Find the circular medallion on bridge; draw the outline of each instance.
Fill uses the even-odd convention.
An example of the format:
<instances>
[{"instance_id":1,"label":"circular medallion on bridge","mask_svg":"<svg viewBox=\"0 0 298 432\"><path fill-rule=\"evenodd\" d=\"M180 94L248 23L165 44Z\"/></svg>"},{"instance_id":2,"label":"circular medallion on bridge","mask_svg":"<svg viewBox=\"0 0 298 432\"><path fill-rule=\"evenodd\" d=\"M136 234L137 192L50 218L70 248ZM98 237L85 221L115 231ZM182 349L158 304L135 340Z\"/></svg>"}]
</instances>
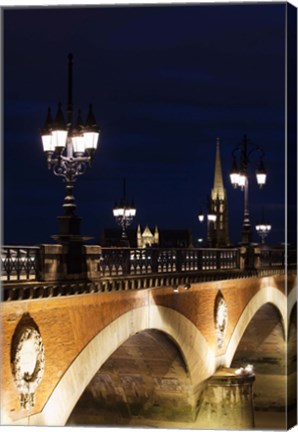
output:
<instances>
[{"instance_id":1,"label":"circular medallion on bridge","mask_svg":"<svg viewBox=\"0 0 298 432\"><path fill-rule=\"evenodd\" d=\"M13 377L17 388L20 393L20 397L21 407L28 409L34 406L34 393L42 378L44 370L44 348L41 336L37 328L31 326L27 326L18 330L18 331L14 338L13 349L11 361Z\"/></svg>"},{"instance_id":2,"label":"circular medallion on bridge","mask_svg":"<svg viewBox=\"0 0 298 432\"><path fill-rule=\"evenodd\" d=\"M228 315L226 302L225 301L221 293L218 293L215 303L215 327L216 331L217 343L218 348L222 348L224 343L224 337L227 326Z\"/></svg>"}]
</instances>

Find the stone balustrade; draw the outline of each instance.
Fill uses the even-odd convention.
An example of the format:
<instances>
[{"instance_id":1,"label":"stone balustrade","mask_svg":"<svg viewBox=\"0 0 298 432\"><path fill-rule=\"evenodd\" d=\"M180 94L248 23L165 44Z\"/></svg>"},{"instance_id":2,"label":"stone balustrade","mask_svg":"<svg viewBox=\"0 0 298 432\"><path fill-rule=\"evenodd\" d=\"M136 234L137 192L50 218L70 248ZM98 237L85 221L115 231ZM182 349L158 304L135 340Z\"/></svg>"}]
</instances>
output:
<instances>
[{"instance_id":1,"label":"stone balustrade","mask_svg":"<svg viewBox=\"0 0 298 432\"><path fill-rule=\"evenodd\" d=\"M276 267L283 267L285 263L285 250L281 248L262 248L255 246L219 249L211 248L182 248L178 249L148 248L143 249L133 248L104 248L97 245L81 245L78 253L71 255L72 259L77 258L80 262L79 271L75 271L73 264L70 271L68 267L69 252L63 244L43 244L39 246L6 246L2 247L1 261L2 267L1 277L2 281L26 281L33 280L48 281L86 279L91 280L103 277L126 276L156 274L190 273L194 272L269 268Z\"/></svg>"}]
</instances>

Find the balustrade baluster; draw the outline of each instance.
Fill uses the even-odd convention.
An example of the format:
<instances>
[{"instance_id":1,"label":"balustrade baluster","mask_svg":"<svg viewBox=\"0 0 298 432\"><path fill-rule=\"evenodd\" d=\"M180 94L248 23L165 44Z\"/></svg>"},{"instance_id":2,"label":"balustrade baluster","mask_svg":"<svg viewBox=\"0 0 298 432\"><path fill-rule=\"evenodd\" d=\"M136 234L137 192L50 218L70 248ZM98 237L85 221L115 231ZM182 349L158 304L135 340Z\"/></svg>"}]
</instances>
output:
<instances>
[{"instance_id":1,"label":"balustrade baluster","mask_svg":"<svg viewBox=\"0 0 298 432\"><path fill-rule=\"evenodd\" d=\"M30 250L29 248L26 252L25 264L25 268L26 278L27 280L30 279L31 265Z\"/></svg>"},{"instance_id":2,"label":"balustrade baluster","mask_svg":"<svg viewBox=\"0 0 298 432\"><path fill-rule=\"evenodd\" d=\"M21 251L18 247L17 252L17 254L15 262L15 267L17 278L17 280L20 280L21 270Z\"/></svg>"},{"instance_id":3,"label":"balustrade baluster","mask_svg":"<svg viewBox=\"0 0 298 432\"><path fill-rule=\"evenodd\" d=\"M6 263L5 268L7 275L7 280L10 281L11 271L11 251L9 247L7 250L7 252L5 262Z\"/></svg>"}]
</instances>

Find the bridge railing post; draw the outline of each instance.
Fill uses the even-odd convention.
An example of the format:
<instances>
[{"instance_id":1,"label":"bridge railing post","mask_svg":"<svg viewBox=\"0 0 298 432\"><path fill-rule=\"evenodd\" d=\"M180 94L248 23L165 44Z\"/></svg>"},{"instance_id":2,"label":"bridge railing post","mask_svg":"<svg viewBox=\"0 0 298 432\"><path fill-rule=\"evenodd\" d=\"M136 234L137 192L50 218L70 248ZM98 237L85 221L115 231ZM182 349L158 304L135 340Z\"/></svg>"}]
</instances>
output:
<instances>
[{"instance_id":1,"label":"bridge railing post","mask_svg":"<svg viewBox=\"0 0 298 432\"><path fill-rule=\"evenodd\" d=\"M150 250L151 254L151 269L152 273L158 273L158 261L159 253L157 248L153 248Z\"/></svg>"},{"instance_id":2,"label":"bridge railing post","mask_svg":"<svg viewBox=\"0 0 298 432\"><path fill-rule=\"evenodd\" d=\"M202 249L199 249L197 255L197 267L199 271L201 271L203 266L202 261Z\"/></svg>"},{"instance_id":3,"label":"bridge railing post","mask_svg":"<svg viewBox=\"0 0 298 432\"><path fill-rule=\"evenodd\" d=\"M123 271L123 275L129 275L130 273L130 257L131 257L130 253L130 249L128 248L123 250L123 260L122 265Z\"/></svg>"},{"instance_id":4,"label":"bridge railing post","mask_svg":"<svg viewBox=\"0 0 298 432\"><path fill-rule=\"evenodd\" d=\"M71 254L67 245L57 244L42 244L39 249L38 268L39 279L42 281L52 281L88 279L97 279L101 276L100 269L100 246L92 245L83 245L79 244L75 253Z\"/></svg>"},{"instance_id":5,"label":"bridge railing post","mask_svg":"<svg viewBox=\"0 0 298 432\"><path fill-rule=\"evenodd\" d=\"M236 268L240 269L241 268L240 263L240 249L237 249L236 253L235 254L235 260Z\"/></svg>"},{"instance_id":6,"label":"bridge railing post","mask_svg":"<svg viewBox=\"0 0 298 432\"><path fill-rule=\"evenodd\" d=\"M239 266L240 270L244 270L246 267L247 252L247 248L243 246L241 246L239 252Z\"/></svg>"},{"instance_id":7,"label":"bridge railing post","mask_svg":"<svg viewBox=\"0 0 298 432\"><path fill-rule=\"evenodd\" d=\"M250 270L257 269L259 268L261 264L260 257L260 250L259 248L252 245L248 245L246 246L242 246L240 249L240 269L245 269Z\"/></svg>"},{"instance_id":8,"label":"bridge railing post","mask_svg":"<svg viewBox=\"0 0 298 432\"><path fill-rule=\"evenodd\" d=\"M86 273L86 277L89 279L94 280L92 279L97 279L101 276L100 265L101 251L101 247L97 245L84 245L83 248L83 254L84 272Z\"/></svg>"},{"instance_id":9,"label":"bridge railing post","mask_svg":"<svg viewBox=\"0 0 298 432\"><path fill-rule=\"evenodd\" d=\"M255 247L254 250L254 268L256 269L260 268L261 264L260 255L261 252L259 247Z\"/></svg>"},{"instance_id":10,"label":"bridge railing post","mask_svg":"<svg viewBox=\"0 0 298 432\"><path fill-rule=\"evenodd\" d=\"M41 281L52 281L59 280L63 274L62 253L62 245L56 244L41 244L39 251L39 272Z\"/></svg>"}]
</instances>

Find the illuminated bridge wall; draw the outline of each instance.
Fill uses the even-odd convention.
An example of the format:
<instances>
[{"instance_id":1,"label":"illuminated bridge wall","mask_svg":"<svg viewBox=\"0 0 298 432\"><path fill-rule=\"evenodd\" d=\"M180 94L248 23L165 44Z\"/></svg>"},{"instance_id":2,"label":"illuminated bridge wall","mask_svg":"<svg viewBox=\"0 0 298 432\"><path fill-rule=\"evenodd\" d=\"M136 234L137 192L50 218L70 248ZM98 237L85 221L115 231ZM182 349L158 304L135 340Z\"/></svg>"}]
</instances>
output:
<instances>
[{"instance_id":1,"label":"illuminated bridge wall","mask_svg":"<svg viewBox=\"0 0 298 432\"><path fill-rule=\"evenodd\" d=\"M169 286L130 290L95 292L22 300L6 301L2 303L3 333L1 424L63 425L88 421L122 424L131 424L138 419L144 425L146 420L159 419L162 413L165 420L172 418L179 425L184 425L197 421L202 428L211 412L206 408L210 400L210 388L216 395L216 373L224 368L237 367L244 362L255 362L257 367L266 363L275 363L272 372L279 381L278 407L284 410L287 394L282 382L285 378L285 359L289 340L293 344L293 330L290 318L295 314L296 290L296 276L278 274L270 276L192 283L188 285ZM33 325L40 335L44 350L43 376L34 392L34 405L29 409L20 405L20 391L12 370L16 329ZM107 419L107 412L114 407L108 405L108 400L116 402L121 409L119 418ZM253 341L257 333L261 335L256 344L267 352L264 360L259 352L253 354ZM258 395L260 405L271 405L270 395ZM91 409L100 402L107 407L104 414ZM271 339L262 347L262 337ZM287 403L293 403L293 393ZM180 405L181 411L172 409ZM262 316L265 323L261 330ZM21 364L24 370L30 366ZM87 406L91 407L89 412L85 411ZM137 400L143 400L141 407ZM181 407L181 398L185 401Z\"/></svg>"}]
</instances>

